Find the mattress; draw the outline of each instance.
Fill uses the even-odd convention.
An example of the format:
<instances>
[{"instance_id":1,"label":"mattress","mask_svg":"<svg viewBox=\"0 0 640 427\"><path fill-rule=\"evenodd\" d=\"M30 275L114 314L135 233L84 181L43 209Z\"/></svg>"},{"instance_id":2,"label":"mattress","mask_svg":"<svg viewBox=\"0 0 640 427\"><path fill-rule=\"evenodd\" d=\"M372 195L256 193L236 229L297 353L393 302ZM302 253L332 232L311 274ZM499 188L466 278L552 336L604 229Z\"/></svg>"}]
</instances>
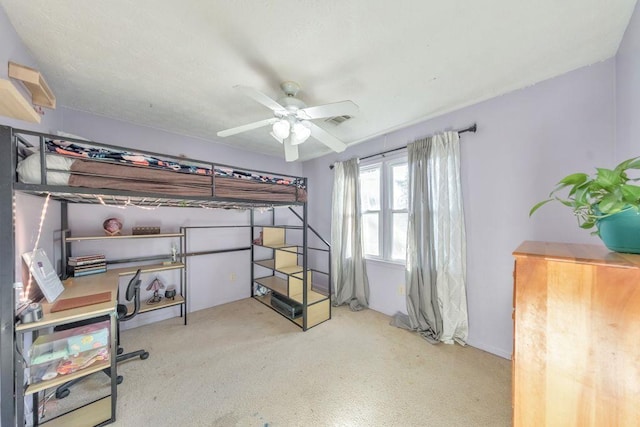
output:
<instances>
[{"instance_id":1,"label":"mattress","mask_svg":"<svg viewBox=\"0 0 640 427\"><path fill-rule=\"evenodd\" d=\"M300 179L265 175L227 167L213 168L211 164L196 162L185 162L163 159L135 152L113 150L82 145L59 140L47 140L46 167L47 185L99 189L113 189L125 192L138 192L187 197L194 196L249 200L306 202L306 192ZM22 160L17 167L18 178L21 182L31 184L42 184L40 174L40 153L36 152Z\"/></svg>"}]
</instances>

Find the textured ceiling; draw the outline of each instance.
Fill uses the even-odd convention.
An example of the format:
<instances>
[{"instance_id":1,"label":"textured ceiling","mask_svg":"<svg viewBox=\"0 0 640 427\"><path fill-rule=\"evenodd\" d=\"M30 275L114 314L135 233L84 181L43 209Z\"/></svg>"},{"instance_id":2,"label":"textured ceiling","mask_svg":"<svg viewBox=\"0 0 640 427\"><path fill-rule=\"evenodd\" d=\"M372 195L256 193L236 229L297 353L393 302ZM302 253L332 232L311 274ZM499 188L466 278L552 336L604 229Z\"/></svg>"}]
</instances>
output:
<instances>
[{"instance_id":1,"label":"textured ceiling","mask_svg":"<svg viewBox=\"0 0 640 427\"><path fill-rule=\"evenodd\" d=\"M479 0L312 0L300 1L268 0L200 1L119 0L101 1L73 0L0 0L18 34L33 54L58 100L59 105L281 157L283 147L270 137L268 127L225 138L217 138L217 131L272 117L271 111L232 88L236 85L251 86L272 97L280 97L279 83L291 79L303 86L299 96L309 106L352 99L361 109L353 119L337 126L319 120L315 122L350 145L390 131L614 56L635 6L636 0L539 0L535 1ZM301 161L325 154L328 148L311 138L299 147Z\"/></svg>"}]
</instances>

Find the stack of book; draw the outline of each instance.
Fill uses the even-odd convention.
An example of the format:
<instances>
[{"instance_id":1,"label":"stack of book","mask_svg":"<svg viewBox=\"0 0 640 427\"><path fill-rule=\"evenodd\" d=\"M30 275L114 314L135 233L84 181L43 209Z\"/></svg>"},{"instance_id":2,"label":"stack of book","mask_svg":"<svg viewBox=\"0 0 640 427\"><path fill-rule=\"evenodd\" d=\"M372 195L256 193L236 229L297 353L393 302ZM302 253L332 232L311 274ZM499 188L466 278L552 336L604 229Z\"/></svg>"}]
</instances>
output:
<instances>
[{"instance_id":1,"label":"stack of book","mask_svg":"<svg viewBox=\"0 0 640 427\"><path fill-rule=\"evenodd\" d=\"M103 273L106 272L106 262L105 255L92 255L69 257L67 264L68 266L67 271L69 275L76 277L93 274Z\"/></svg>"}]
</instances>

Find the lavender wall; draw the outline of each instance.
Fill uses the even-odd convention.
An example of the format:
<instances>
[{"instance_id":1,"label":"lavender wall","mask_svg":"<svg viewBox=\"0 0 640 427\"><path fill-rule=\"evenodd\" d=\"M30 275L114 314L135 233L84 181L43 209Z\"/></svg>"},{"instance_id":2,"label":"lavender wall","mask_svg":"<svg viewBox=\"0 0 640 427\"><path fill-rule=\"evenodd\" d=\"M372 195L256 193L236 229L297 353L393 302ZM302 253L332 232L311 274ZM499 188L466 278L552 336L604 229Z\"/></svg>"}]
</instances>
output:
<instances>
[{"instance_id":1,"label":"lavender wall","mask_svg":"<svg viewBox=\"0 0 640 427\"><path fill-rule=\"evenodd\" d=\"M638 142L638 135L640 135L640 94L640 5L637 5L627 28L616 57L616 120L616 160L619 162L628 158L640 156L640 146Z\"/></svg>"},{"instance_id":2,"label":"lavender wall","mask_svg":"<svg viewBox=\"0 0 640 427\"><path fill-rule=\"evenodd\" d=\"M100 142L138 148L150 151L173 155L184 155L191 158L207 160L242 167L253 168L258 167L262 170L295 175L300 175L302 168L300 163L294 162L285 162L282 157L268 156L241 150L217 142L216 137L209 140L185 136L104 117L66 108L61 108L62 114L61 130L70 133Z\"/></svg>"},{"instance_id":3,"label":"lavender wall","mask_svg":"<svg viewBox=\"0 0 640 427\"><path fill-rule=\"evenodd\" d=\"M442 130L463 128L473 123L478 123L478 134L464 133L461 140L462 176L468 251L467 262L468 274L467 289L470 329L469 344L507 358L512 352L512 252L523 240L543 240L601 244L586 231L578 229L571 213L562 207L549 205L529 219L528 212L532 205L545 198L560 178L574 171L592 170L594 166L613 162L615 60L608 60L497 98L441 116L350 148L344 153L325 157L304 163L304 171L313 184L310 189L310 223L329 236L332 174L328 167L333 161L362 156L405 145L413 140ZM404 269L384 263L367 262L371 290L370 308L389 314L399 311L406 312L404 296L399 294L398 287L404 284Z\"/></svg>"},{"instance_id":4,"label":"lavender wall","mask_svg":"<svg viewBox=\"0 0 640 427\"><path fill-rule=\"evenodd\" d=\"M16 194L15 203L18 214L15 223L15 281L22 281L27 285L27 277L20 255L25 252L33 250L38 236L40 218L44 202L43 198L22 194ZM1 6L0 9L0 78L7 79L8 75L7 63L10 61L36 68L39 66L17 35L4 10ZM58 128L61 121L61 114L56 110L46 110L40 124L32 123L0 116L0 125L46 132L52 129ZM48 212L42 224L41 233L43 237L38 246L44 249L48 254L52 254L54 250L53 241L51 237L60 224L59 206L58 202L52 202L49 206ZM3 214L0 218L3 227L8 227L13 221L12 215L3 215L7 211L3 209ZM0 298L6 298L14 293L7 289L12 283L2 283L3 289ZM18 84L15 85L27 97L29 93ZM13 377L3 372L2 381ZM30 399L25 398L26 407L30 408ZM1 397L11 400L11 395L7 396L4 393ZM2 383L3 393L7 386L6 383ZM0 203L11 203L7 199ZM8 414L3 414L3 421Z\"/></svg>"},{"instance_id":5,"label":"lavender wall","mask_svg":"<svg viewBox=\"0 0 640 427\"><path fill-rule=\"evenodd\" d=\"M37 237L39 220L43 205L44 199L37 197L21 194L16 194L16 203L20 208L20 213L15 225L16 245L16 280L22 280L22 265L20 254L33 250ZM30 53L19 38L8 18L3 8L0 7L0 65L0 78L8 80L8 70L6 64L10 61L36 68L39 66ZM40 123L32 123L6 117L0 116L0 125L45 132L59 128L61 121L61 114L59 110L53 110L45 109ZM43 224L42 235L45 236L40 245L47 253L53 253L53 243L51 239L55 229L59 228L60 220L58 204L53 201ZM28 92L19 84L14 82L17 88L27 97ZM10 223L11 218L0 218L3 224Z\"/></svg>"}]
</instances>

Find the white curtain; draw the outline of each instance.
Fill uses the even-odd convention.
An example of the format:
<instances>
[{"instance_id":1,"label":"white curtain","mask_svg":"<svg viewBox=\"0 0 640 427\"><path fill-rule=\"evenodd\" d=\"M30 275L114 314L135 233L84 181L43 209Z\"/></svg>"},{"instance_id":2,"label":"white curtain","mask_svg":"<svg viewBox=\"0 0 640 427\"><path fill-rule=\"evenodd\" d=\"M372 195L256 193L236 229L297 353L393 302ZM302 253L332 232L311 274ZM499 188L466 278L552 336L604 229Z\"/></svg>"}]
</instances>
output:
<instances>
[{"instance_id":1,"label":"white curtain","mask_svg":"<svg viewBox=\"0 0 640 427\"><path fill-rule=\"evenodd\" d=\"M407 310L408 316L400 314L394 317L394 324L417 331L429 341L451 343L455 341L465 345L468 333L468 320L466 296L466 239L460 177L459 137L457 132L449 132L420 140L408 145L409 187L409 199L406 276Z\"/></svg>"},{"instance_id":2,"label":"white curtain","mask_svg":"<svg viewBox=\"0 0 640 427\"><path fill-rule=\"evenodd\" d=\"M369 286L363 254L363 239L362 235L358 159L353 159L343 162L337 162L334 166L334 181L332 199L331 246L332 250L331 265L331 270L334 294L332 304L337 305L349 304L350 308L355 311L368 307L369 295Z\"/></svg>"}]
</instances>

